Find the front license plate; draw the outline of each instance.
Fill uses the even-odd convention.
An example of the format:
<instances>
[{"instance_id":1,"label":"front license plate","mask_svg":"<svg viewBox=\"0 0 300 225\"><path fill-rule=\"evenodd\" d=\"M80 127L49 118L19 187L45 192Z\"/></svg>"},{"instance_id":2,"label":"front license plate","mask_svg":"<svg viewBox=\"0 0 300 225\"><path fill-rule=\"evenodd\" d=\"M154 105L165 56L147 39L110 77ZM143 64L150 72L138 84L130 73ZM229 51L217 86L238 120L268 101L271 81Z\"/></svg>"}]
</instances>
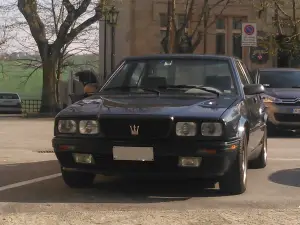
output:
<instances>
[{"instance_id":1,"label":"front license plate","mask_svg":"<svg viewBox=\"0 0 300 225\"><path fill-rule=\"evenodd\" d=\"M118 146L114 146L113 149L113 156L114 160L118 160L135 161L154 161L154 157L153 148L151 147L128 147Z\"/></svg>"},{"instance_id":2,"label":"front license plate","mask_svg":"<svg viewBox=\"0 0 300 225\"><path fill-rule=\"evenodd\" d=\"M300 114L300 108L295 108L294 110L293 108L293 113L296 114Z\"/></svg>"}]
</instances>

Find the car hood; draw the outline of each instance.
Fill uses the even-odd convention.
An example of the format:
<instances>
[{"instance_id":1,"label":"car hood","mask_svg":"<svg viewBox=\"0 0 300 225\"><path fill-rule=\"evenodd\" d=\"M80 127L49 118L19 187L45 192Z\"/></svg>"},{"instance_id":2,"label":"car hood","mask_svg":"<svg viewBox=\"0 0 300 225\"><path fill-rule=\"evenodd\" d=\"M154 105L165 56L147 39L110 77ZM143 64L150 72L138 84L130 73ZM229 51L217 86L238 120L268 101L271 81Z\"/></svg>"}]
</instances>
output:
<instances>
[{"instance_id":1,"label":"car hood","mask_svg":"<svg viewBox=\"0 0 300 225\"><path fill-rule=\"evenodd\" d=\"M273 97L280 98L299 98L300 96L300 88L266 88L265 90L265 94L269 95Z\"/></svg>"},{"instance_id":2,"label":"car hood","mask_svg":"<svg viewBox=\"0 0 300 225\"><path fill-rule=\"evenodd\" d=\"M95 116L99 117L102 115L138 115L153 115L176 116L204 117L205 118L219 118L225 111L228 108L233 104L237 97L228 97L224 96L208 98L190 97L157 97L123 96L117 95L103 96L95 95L75 103L66 108L57 115L66 117L71 116Z\"/></svg>"}]
</instances>

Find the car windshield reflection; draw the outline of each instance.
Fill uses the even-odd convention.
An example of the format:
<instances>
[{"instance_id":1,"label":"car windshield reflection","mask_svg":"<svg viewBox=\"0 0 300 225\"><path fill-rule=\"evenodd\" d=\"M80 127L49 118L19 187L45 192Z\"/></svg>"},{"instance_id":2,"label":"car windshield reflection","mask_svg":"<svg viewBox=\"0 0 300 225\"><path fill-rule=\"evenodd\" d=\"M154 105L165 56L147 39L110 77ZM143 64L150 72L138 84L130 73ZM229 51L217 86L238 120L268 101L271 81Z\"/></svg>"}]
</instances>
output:
<instances>
[{"instance_id":1,"label":"car windshield reflection","mask_svg":"<svg viewBox=\"0 0 300 225\"><path fill-rule=\"evenodd\" d=\"M194 94L209 95L236 94L236 90L232 78L232 71L228 60L203 58L189 59L166 59L162 60L150 59L130 60L124 63L118 71L105 87L100 92L119 93L128 93L171 94Z\"/></svg>"},{"instance_id":2,"label":"car windshield reflection","mask_svg":"<svg viewBox=\"0 0 300 225\"><path fill-rule=\"evenodd\" d=\"M265 86L265 88L300 88L300 71L261 71L260 74L260 78L259 83Z\"/></svg>"}]
</instances>

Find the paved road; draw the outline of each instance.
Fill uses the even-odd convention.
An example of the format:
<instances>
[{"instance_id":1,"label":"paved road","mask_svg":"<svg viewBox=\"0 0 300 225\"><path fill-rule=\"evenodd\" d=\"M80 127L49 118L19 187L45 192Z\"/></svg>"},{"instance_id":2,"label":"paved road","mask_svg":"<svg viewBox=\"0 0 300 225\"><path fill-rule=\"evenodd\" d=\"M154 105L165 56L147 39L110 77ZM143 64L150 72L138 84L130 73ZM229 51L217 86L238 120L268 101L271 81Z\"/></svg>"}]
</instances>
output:
<instances>
[{"instance_id":1,"label":"paved road","mask_svg":"<svg viewBox=\"0 0 300 225\"><path fill-rule=\"evenodd\" d=\"M126 224L130 225L145 224L203 224L285 224L289 225L300 224L300 161L299 138L285 138L269 139L269 164L264 170L249 170L249 185L246 193L238 196L222 196L212 189L205 189L198 183L194 181L163 181L159 180L143 181L123 180L119 178L110 178L98 177L95 185L92 189L72 190L66 187L61 179L57 162L52 153L36 153L40 150L44 151L51 150L51 140L53 128L52 120L31 119L33 120L0 118L0 213L0 224L40 224L79 224L98 224L117 225Z\"/></svg>"}]
</instances>

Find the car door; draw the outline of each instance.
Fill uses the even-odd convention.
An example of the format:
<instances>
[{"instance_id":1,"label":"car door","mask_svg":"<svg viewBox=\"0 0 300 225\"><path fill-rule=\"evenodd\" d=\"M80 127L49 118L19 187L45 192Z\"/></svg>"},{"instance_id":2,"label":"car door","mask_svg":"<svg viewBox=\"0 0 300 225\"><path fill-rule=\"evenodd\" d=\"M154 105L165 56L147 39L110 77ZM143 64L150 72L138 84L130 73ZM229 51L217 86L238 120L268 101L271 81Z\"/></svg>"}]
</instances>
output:
<instances>
[{"instance_id":1,"label":"car door","mask_svg":"<svg viewBox=\"0 0 300 225\"><path fill-rule=\"evenodd\" d=\"M263 102L262 101L261 97L258 93L257 95L249 96L249 98L253 99L250 101L253 101L253 107L251 108L252 112L253 125L253 129L251 133L251 134L253 141L253 145L254 149L259 145L262 139L264 132L263 126L264 122ZM242 69L243 73L248 81L250 82L248 83L254 83L251 77L250 73L242 61L239 62Z\"/></svg>"},{"instance_id":2,"label":"car door","mask_svg":"<svg viewBox=\"0 0 300 225\"><path fill-rule=\"evenodd\" d=\"M255 147L255 142L253 134L252 136L252 132L254 129L255 125L253 111L254 105L255 103L254 96L246 96L245 99L245 103L247 110L249 123L250 127L250 131L248 143L248 149L251 151L253 151ZM236 65L242 84L242 85L246 85L250 83L248 79L247 79L240 63L238 62L240 61L235 61Z\"/></svg>"}]
</instances>

